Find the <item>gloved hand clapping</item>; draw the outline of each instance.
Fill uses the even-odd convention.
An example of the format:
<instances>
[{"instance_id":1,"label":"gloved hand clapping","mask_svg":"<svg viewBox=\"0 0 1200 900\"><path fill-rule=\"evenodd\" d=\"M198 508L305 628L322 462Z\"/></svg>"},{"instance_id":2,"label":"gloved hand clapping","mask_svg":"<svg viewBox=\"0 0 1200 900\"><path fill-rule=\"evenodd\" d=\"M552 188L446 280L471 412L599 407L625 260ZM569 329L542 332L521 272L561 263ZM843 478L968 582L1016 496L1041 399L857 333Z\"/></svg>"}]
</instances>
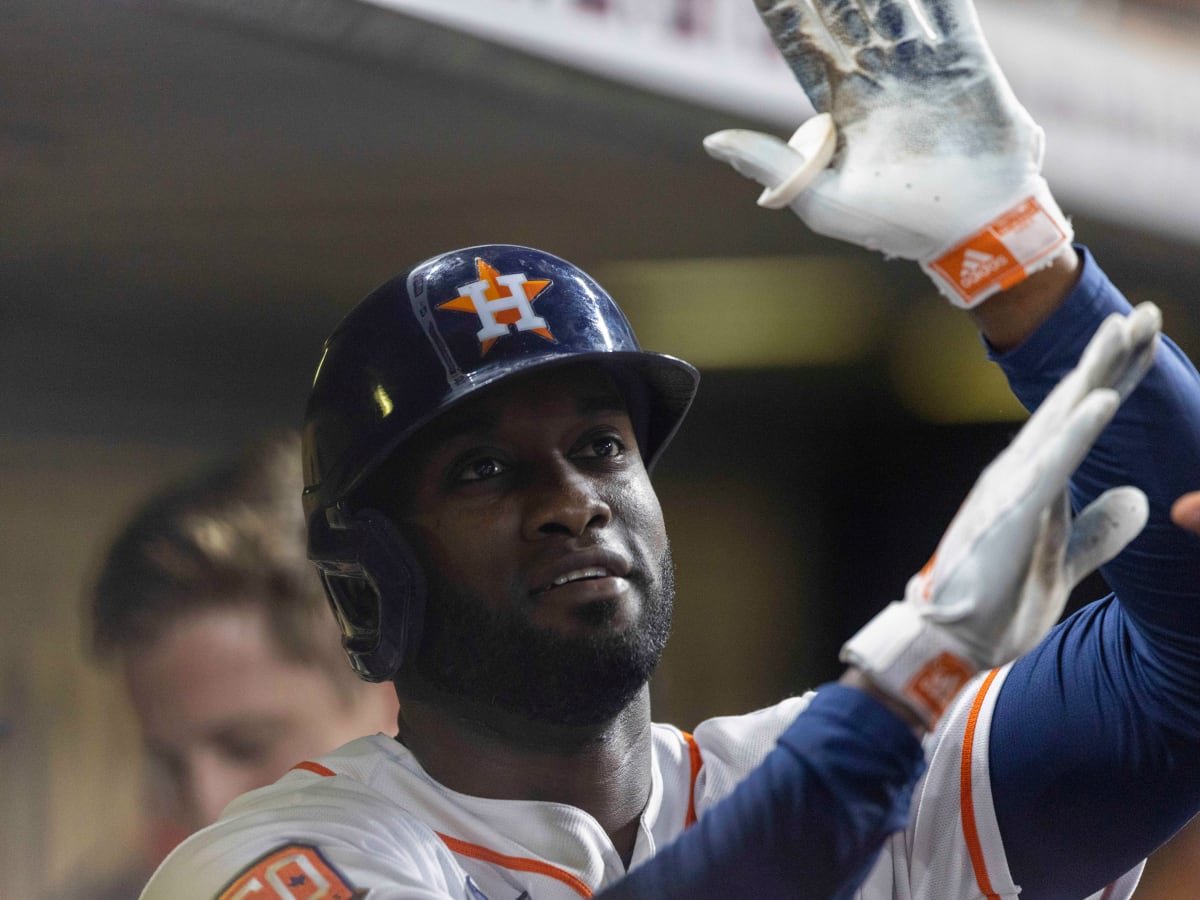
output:
<instances>
[{"instance_id":1,"label":"gloved hand clapping","mask_svg":"<svg viewBox=\"0 0 1200 900\"><path fill-rule=\"evenodd\" d=\"M1059 618L1072 589L1082 578L1113 557L1143 529L1147 516L1146 497L1135 487L1113 488L1099 497L1072 522L1066 492L1068 480L1117 409L1151 365L1162 319L1156 306L1144 302L1128 316L1111 315L1093 337L1076 368L1059 383L1013 441L982 473L943 537L932 560L907 584L904 601L889 605L843 646L841 659L865 672L879 689L903 703L931 728L964 683L978 671L1002 664L1030 650Z\"/></svg>"}]
</instances>

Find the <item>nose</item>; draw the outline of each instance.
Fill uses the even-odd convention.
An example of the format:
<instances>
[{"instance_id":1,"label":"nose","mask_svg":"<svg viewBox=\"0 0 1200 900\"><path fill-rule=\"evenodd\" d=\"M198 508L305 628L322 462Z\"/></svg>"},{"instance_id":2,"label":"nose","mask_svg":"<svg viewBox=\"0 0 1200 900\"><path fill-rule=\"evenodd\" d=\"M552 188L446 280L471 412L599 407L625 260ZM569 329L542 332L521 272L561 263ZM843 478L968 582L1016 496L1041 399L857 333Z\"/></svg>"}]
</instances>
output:
<instances>
[{"instance_id":1,"label":"nose","mask_svg":"<svg viewBox=\"0 0 1200 900\"><path fill-rule=\"evenodd\" d=\"M540 467L531 479L528 503L523 528L525 539L534 540L553 535L580 537L590 529L605 527L612 518L611 507L598 490L599 484L565 460Z\"/></svg>"}]
</instances>

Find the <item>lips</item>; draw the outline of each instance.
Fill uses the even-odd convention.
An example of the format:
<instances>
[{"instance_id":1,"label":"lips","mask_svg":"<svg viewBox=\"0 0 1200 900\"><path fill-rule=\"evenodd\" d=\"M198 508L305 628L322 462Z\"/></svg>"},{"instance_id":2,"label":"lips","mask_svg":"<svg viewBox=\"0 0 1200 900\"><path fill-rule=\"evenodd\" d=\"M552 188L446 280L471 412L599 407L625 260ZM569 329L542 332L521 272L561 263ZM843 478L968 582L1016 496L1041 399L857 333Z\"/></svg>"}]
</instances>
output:
<instances>
[{"instance_id":1,"label":"lips","mask_svg":"<svg viewBox=\"0 0 1200 900\"><path fill-rule=\"evenodd\" d=\"M596 548L591 550L567 553L539 566L531 582L539 586L530 592L536 597L567 585L604 578L625 578L631 570L631 564L627 556L617 551Z\"/></svg>"},{"instance_id":2,"label":"lips","mask_svg":"<svg viewBox=\"0 0 1200 900\"><path fill-rule=\"evenodd\" d=\"M541 590L547 590L554 587L558 587L571 582L587 579L606 577L611 574L606 568L600 567L592 567L573 571L555 579L550 586Z\"/></svg>"}]
</instances>

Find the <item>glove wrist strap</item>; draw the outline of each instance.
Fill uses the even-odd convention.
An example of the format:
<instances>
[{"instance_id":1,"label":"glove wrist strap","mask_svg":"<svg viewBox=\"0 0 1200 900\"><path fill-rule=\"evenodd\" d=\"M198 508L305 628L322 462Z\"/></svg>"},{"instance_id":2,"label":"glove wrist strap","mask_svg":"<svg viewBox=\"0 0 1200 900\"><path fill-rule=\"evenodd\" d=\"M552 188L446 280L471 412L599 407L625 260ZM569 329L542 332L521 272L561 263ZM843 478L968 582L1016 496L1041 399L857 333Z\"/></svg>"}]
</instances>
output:
<instances>
[{"instance_id":1,"label":"glove wrist strap","mask_svg":"<svg viewBox=\"0 0 1200 900\"><path fill-rule=\"evenodd\" d=\"M994 217L971 236L947 250L921 262L921 267L953 305L966 309L973 308L995 293L1012 287L1051 262L1073 238L1073 229L1051 194L1044 178L1038 176L1026 197Z\"/></svg>"},{"instance_id":2,"label":"glove wrist strap","mask_svg":"<svg viewBox=\"0 0 1200 900\"><path fill-rule=\"evenodd\" d=\"M945 628L923 617L912 602L894 602L878 614L842 647L840 660L863 671L877 687L913 711L931 731L945 710L963 685L979 670L966 645Z\"/></svg>"}]
</instances>

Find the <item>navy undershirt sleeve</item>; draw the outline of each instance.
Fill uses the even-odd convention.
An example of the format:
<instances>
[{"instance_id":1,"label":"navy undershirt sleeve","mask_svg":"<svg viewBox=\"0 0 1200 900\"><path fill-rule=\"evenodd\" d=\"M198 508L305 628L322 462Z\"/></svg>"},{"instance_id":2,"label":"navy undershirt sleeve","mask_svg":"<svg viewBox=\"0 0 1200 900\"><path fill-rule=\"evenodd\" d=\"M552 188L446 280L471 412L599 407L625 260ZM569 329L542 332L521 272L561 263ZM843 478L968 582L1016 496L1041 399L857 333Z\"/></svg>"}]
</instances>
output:
<instances>
[{"instance_id":1,"label":"navy undershirt sleeve","mask_svg":"<svg viewBox=\"0 0 1200 900\"><path fill-rule=\"evenodd\" d=\"M1079 510L1111 485L1136 484L1148 494L1152 517L1144 533L1102 572L1117 594L1087 607L1055 629L1040 646L1015 664L1001 691L991 728L991 769L994 800L1013 878L1029 897L1084 897L1133 867L1200 807L1200 540L1170 525L1169 508L1176 496L1200 487L1200 377L1178 347L1164 338L1154 368L1124 405L1072 481L1072 499ZM922 769L917 742L898 720L860 692L834 685L825 686L760 768L680 839L608 892L603 897L850 896L866 876L888 833L903 827L914 781ZM1111 312L1128 312L1129 306L1081 247L1084 264L1080 282L1066 302L1031 339L1011 353L996 356L1021 401L1032 410L1074 364L1102 319ZM899 743L891 744L867 732L878 727Z\"/></svg>"},{"instance_id":2,"label":"navy undershirt sleeve","mask_svg":"<svg viewBox=\"0 0 1200 900\"><path fill-rule=\"evenodd\" d=\"M909 728L866 693L834 683L823 686L766 758L732 793L703 814L692 828L597 898L620 898L786 898L821 900L850 897L866 877L888 834L905 827L913 788L925 767L920 744Z\"/></svg>"},{"instance_id":3,"label":"navy undershirt sleeve","mask_svg":"<svg viewBox=\"0 0 1200 900\"><path fill-rule=\"evenodd\" d=\"M1111 486L1134 483L1145 491L1150 501L1150 520L1144 532L1101 572L1115 594L1084 609L1058 626L1036 650L1015 663L1002 688L991 728L991 780L997 815L1013 880L1030 897L1082 897L1104 886L1142 860L1200 808L1200 540L1170 523L1169 506L1180 494L1200 488L1200 377L1179 348L1164 338L1153 369L1130 396L1072 480L1072 499L1077 511ZM1128 312L1129 305L1085 251L1082 279L1066 302L1036 334L1014 351L997 357L1020 401L1032 410L1075 363L1102 319L1111 312Z\"/></svg>"}]
</instances>

